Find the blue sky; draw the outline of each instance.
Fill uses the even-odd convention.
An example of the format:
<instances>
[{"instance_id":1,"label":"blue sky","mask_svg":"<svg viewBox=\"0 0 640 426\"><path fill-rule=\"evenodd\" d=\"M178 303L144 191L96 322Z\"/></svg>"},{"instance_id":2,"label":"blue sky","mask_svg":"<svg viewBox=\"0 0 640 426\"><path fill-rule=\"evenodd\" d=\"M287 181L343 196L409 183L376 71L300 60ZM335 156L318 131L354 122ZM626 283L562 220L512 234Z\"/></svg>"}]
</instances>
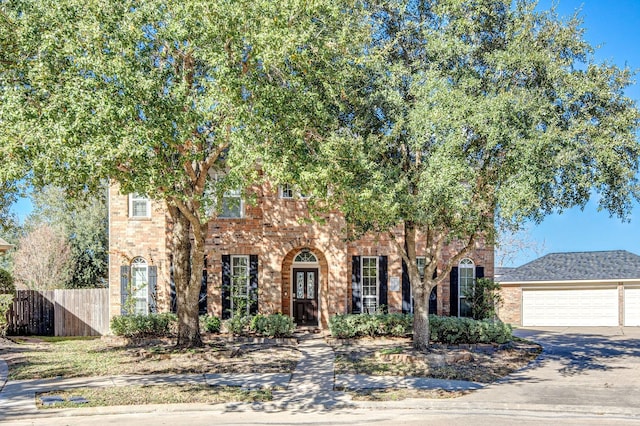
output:
<instances>
[{"instance_id":1,"label":"blue sky","mask_svg":"<svg viewBox=\"0 0 640 426\"><path fill-rule=\"evenodd\" d=\"M523 250L510 249L508 259L503 266L518 266L550 252L606 250L624 249L640 255L640 205L635 204L629 223L624 223L616 218L610 218L608 212L598 212L594 202L590 202L583 211L579 209L573 209L562 214L549 216L539 225L531 226L525 236L521 237L531 248ZM556 4L559 15L568 18L580 9L580 15L584 20L583 26L586 30L585 37L593 46L601 46L596 50L595 57L598 62L606 61L621 66L628 66L636 71L640 69L640 0L540 0L539 9L548 9L552 4ZM28 200L21 200L13 210L22 218L32 209ZM627 90L627 95L640 104L640 85L636 84ZM502 256L498 254L497 263Z\"/></svg>"},{"instance_id":2,"label":"blue sky","mask_svg":"<svg viewBox=\"0 0 640 426\"><path fill-rule=\"evenodd\" d=\"M597 202L590 201L582 211L576 208L559 215L548 216L540 225L530 227L525 237L534 249L516 251L512 248L509 262L502 266L519 266L547 253L554 252L610 250L624 249L640 255L640 205L635 204L628 223L623 223L617 218L611 218L607 211L597 212ZM584 37L593 46L599 46L594 56L599 63L605 61L622 67L627 66L633 70L640 70L640 0L539 0L538 9L547 9L554 3L560 17L571 17L578 9L583 21L583 27L586 31ZM626 94L640 105L640 83L627 88ZM640 76L636 76L636 81L640 80ZM497 263L500 256L498 252Z\"/></svg>"}]
</instances>

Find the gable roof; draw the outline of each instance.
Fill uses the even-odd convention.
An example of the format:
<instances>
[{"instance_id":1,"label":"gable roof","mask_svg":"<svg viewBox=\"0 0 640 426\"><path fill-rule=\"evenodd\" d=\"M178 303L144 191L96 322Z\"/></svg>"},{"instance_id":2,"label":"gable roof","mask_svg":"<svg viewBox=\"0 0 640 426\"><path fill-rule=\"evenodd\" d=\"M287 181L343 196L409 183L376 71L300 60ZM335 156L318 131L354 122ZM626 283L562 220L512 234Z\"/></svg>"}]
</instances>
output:
<instances>
[{"instance_id":1,"label":"gable roof","mask_svg":"<svg viewBox=\"0 0 640 426\"><path fill-rule=\"evenodd\" d=\"M0 239L0 253L7 251L13 247L14 246L10 244L1 238Z\"/></svg>"},{"instance_id":2,"label":"gable roof","mask_svg":"<svg viewBox=\"0 0 640 426\"><path fill-rule=\"evenodd\" d=\"M573 252L559 253L551 253L512 270L499 277L498 281L502 283L513 282L548 281L611 280L640 279L640 256L624 250L614 251Z\"/></svg>"}]
</instances>

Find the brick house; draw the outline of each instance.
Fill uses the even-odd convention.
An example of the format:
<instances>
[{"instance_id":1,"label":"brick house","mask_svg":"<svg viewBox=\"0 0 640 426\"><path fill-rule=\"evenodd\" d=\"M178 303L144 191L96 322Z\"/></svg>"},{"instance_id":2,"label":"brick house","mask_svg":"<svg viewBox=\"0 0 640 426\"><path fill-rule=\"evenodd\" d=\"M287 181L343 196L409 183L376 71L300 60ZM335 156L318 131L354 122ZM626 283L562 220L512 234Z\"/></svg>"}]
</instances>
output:
<instances>
[{"instance_id":1,"label":"brick house","mask_svg":"<svg viewBox=\"0 0 640 426\"><path fill-rule=\"evenodd\" d=\"M224 318L245 307L249 313L280 313L293 317L297 324L326 328L329 316L340 313L373 311L380 306L386 306L390 312L408 312L412 310L411 291L401 257L387 236L367 236L355 242L346 242L343 236L344 218L338 213L325 214L323 224L310 220L306 201L287 185L277 188L267 184L254 190L256 203L244 203L239 193L226 193L219 219L210 223L207 238L206 267L203 273L200 310ZM109 264L110 316L122 314L125 303L130 302L135 312L168 311L172 309L171 254L169 247L168 218L161 203L134 194L122 195L116 185L109 188ZM465 302L459 287L471 284L476 277L493 275L493 247L479 246L451 272L449 285L438 286L431 295L430 312L442 315L465 314ZM418 255L426 248L418 246Z\"/></svg>"}]
</instances>

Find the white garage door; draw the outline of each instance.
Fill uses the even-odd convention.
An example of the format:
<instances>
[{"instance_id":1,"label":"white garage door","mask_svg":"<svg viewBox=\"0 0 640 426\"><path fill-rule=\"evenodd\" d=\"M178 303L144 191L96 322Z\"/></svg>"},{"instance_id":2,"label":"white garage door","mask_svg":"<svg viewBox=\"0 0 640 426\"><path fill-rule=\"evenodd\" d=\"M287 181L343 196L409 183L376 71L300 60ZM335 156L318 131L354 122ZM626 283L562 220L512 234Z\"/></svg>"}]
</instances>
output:
<instances>
[{"instance_id":1,"label":"white garage door","mask_svg":"<svg viewBox=\"0 0 640 426\"><path fill-rule=\"evenodd\" d=\"M624 311L624 326L640 326L640 288L625 288L624 295L625 304Z\"/></svg>"},{"instance_id":2,"label":"white garage door","mask_svg":"<svg viewBox=\"0 0 640 426\"><path fill-rule=\"evenodd\" d=\"M523 326L618 326L618 293L616 288L608 289L579 289L523 290L522 296L523 322Z\"/></svg>"}]
</instances>

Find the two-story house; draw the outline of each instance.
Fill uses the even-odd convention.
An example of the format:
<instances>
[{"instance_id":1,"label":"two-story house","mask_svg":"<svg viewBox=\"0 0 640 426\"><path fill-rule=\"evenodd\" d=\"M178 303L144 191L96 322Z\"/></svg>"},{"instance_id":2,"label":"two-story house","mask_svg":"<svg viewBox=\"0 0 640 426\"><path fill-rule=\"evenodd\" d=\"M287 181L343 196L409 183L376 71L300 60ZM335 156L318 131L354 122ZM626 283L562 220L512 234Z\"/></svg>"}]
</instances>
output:
<instances>
[{"instance_id":1,"label":"two-story house","mask_svg":"<svg viewBox=\"0 0 640 426\"><path fill-rule=\"evenodd\" d=\"M225 318L240 310L264 313L280 312L293 318L298 325L326 327L330 316L341 313L371 312L384 306L391 312L408 312L412 310L411 290L402 260L397 248L386 235L368 235L356 241L346 241L343 231L345 220L339 212L326 214L322 223L311 220L305 199L290 186L274 187L268 184L254 189L256 202L246 203L236 191L226 194L220 218L210 222L207 238L206 267L203 273L200 310ZM117 186L111 186L109 192L109 262L110 316L120 315L126 302L135 312L166 311L173 309L172 270L168 217L162 203L134 194L122 195ZM480 246L453 269L448 285L438 286L431 295L430 312L442 315L464 315L467 309L462 289L471 284L476 277L493 275L493 246ZM418 245L418 254L425 251Z\"/></svg>"}]
</instances>

